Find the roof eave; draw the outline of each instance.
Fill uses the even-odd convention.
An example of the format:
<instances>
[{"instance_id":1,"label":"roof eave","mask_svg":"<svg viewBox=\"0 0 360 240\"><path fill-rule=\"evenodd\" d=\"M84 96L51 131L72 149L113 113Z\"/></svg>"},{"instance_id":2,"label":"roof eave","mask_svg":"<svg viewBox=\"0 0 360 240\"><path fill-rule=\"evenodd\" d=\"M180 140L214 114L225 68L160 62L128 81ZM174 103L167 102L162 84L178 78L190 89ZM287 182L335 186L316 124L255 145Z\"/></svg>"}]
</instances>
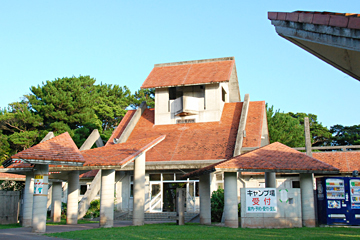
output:
<instances>
[{"instance_id":1,"label":"roof eave","mask_svg":"<svg viewBox=\"0 0 360 240\"><path fill-rule=\"evenodd\" d=\"M187 86L204 85L208 85L216 83L228 82L230 81L229 79L227 80L217 81L201 83L187 84L170 85L162 86L142 87L144 86L139 87L142 89L161 88L179 87L180 86Z\"/></svg>"}]
</instances>

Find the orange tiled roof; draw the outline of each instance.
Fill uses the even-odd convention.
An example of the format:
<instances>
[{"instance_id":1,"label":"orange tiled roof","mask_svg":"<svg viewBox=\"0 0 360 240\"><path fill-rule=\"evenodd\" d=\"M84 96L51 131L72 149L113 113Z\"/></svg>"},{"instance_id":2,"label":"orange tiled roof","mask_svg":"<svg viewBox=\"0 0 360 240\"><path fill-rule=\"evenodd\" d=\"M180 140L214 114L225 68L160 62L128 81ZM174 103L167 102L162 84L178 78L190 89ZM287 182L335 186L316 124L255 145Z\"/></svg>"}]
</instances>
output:
<instances>
[{"instance_id":1,"label":"orange tiled roof","mask_svg":"<svg viewBox=\"0 0 360 240\"><path fill-rule=\"evenodd\" d=\"M165 125L154 125L154 110L146 109L142 115L139 121L129 137L128 141L137 141L141 139L162 135L166 135L166 139L152 149L148 151L146 161L171 161L194 160L206 160L227 159L233 156L234 147L235 145L241 111L243 103L238 101L237 103L225 103L221 119L219 122L194 123ZM262 120L264 116L265 102L261 101L250 102L246 130L246 137L243 143L243 147L260 147L261 141ZM107 144L113 144L110 139ZM112 137L120 138L120 135Z\"/></svg>"},{"instance_id":2,"label":"orange tiled roof","mask_svg":"<svg viewBox=\"0 0 360 240\"><path fill-rule=\"evenodd\" d=\"M124 143L115 144L98 148L81 151L81 153L84 157L86 161L83 166L120 166L125 164L134 159L139 154L148 150L157 144L165 139L165 135L161 135L163 136L158 136L149 138L145 138L135 141L128 141Z\"/></svg>"},{"instance_id":3,"label":"orange tiled roof","mask_svg":"<svg viewBox=\"0 0 360 240\"><path fill-rule=\"evenodd\" d=\"M90 171L89 171L79 175L80 180L82 178L94 178L97 174L99 170L92 170Z\"/></svg>"},{"instance_id":4,"label":"orange tiled roof","mask_svg":"<svg viewBox=\"0 0 360 240\"><path fill-rule=\"evenodd\" d=\"M14 174L8 173L4 173L0 172L0 180L8 180L21 179L25 179L25 175Z\"/></svg>"},{"instance_id":5,"label":"orange tiled roof","mask_svg":"<svg viewBox=\"0 0 360 240\"><path fill-rule=\"evenodd\" d=\"M347 151L343 152L315 152L313 153L313 157L321 161L329 164L337 168L339 168L341 173L349 173L355 170L359 170L360 168L360 151Z\"/></svg>"},{"instance_id":6,"label":"orange tiled roof","mask_svg":"<svg viewBox=\"0 0 360 240\"><path fill-rule=\"evenodd\" d=\"M67 132L59 135L44 142L38 144L34 146L20 152L16 154L11 157L13 159L23 159L46 160L56 161L73 162L84 162L84 159L77 147L70 136ZM9 167L18 167L18 165L12 165ZM20 163L19 166L25 165Z\"/></svg>"},{"instance_id":7,"label":"orange tiled roof","mask_svg":"<svg viewBox=\"0 0 360 240\"><path fill-rule=\"evenodd\" d=\"M260 171L271 170L275 172L315 172L319 173L324 172L336 172L340 169L334 167L327 163L322 162L316 159L289 147L278 142L276 142L255 150L221 162L209 166L192 172L185 175L182 177L188 177L196 175L200 175L205 172L210 172L216 169L223 170L230 169L234 171L242 170L249 170L250 172L256 170Z\"/></svg>"},{"instance_id":8,"label":"orange tiled roof","mask_svg":"<svg viewBox=\"0 0 360 240\"><path fill-rule=\"evenodd\" d=\"M153 69L142 85L141 89L148 88L167 87L174 86L191 85L212 83L229 81L232 70L236 60L229 60L227 61L220 61L197 63L192 63L180 65L167 66L155 67Z\"/></svg>"},{"instance_id":9,"label":"orange tiled roof","mask_svg":"<svg viewBox=\"0 0 360 240\"><path fill-rule=\"evenodd\" d=\"M293 12L268 12L268 19L273 20L291 21L292 22L307 23L337 27L353 29L360 29L360 14L346 13L322 12L300 11Z\"/></svg>"}]
</instances>

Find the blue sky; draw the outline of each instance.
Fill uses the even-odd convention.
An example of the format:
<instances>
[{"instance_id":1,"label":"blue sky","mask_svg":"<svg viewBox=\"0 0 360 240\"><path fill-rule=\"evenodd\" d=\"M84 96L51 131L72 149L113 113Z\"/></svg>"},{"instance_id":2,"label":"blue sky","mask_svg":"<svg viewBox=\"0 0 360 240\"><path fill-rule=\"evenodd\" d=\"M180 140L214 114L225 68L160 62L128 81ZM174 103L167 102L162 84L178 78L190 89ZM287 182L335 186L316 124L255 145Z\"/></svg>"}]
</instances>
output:
<instances>
[{"instance_id":1,"label":"blue sky","mask_svg":"<svg viewBox=\"0 0 360 240\"><path fill-rule=\"evenodd\" d=\"M28 87L38 85L45 81L57 78L84 75L89 75L99 82L128 86L133 92L139 89L141 85L156 63L234 56L236 60L241 96L248 92L252 101L263 100L281 111L303 112L317 114L320 122L329 127L336 124L349 125L360 124L360 110L356 97L360 91L360 82L339 71L277 35L267 16L267 11L284 11L289 12L298 10L360 13L360 6L356 0L349 0L345 2L328 0L298 1L273 1L269 0L249 1L156 1L0 1L0 107L6 107L8 103L20 100L21 96L30 92Z\"/></svg>"}]
</instances>

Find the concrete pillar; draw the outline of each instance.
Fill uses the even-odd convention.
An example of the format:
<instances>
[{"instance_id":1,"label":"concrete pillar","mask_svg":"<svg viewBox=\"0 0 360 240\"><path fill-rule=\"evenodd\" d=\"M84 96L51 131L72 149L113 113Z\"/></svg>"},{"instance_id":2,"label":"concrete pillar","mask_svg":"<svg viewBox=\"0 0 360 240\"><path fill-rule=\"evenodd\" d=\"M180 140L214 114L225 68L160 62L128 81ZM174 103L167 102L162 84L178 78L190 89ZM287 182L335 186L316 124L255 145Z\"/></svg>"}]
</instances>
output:
<instances>
[{"instance_id":1,"label":"concrete pillar","mask_svg":"<svg viewBox=\"0 0 360 240\"><path fill-rule=\"evenodd\" d=\"M305 143L306 155L312 157L312 148L311 137L310 130L309 119L310 118L306 117L304 119L304 127L305 139Z\"/></svg>"},{"instance_id":2,"label":"concrete pillar","mask_svg":"<svg viewBox=\"0 0 360 240\"><path fill-rule=\"evenodd\" d=\"M79 186L79 171L77 170L75 171L70 171L68 174L68 186L67 207L67 218L66 220L67 224L77 224L78 216L78 206Z\"/></svg>"},{"instance_id":3,"label":"concrete pillar","mask_svg":"<svg viewBox=\"0 0 360 240\"><path fill-rule=\"evenodd\" d=\"M300 176L301 199L302 215L302 220L303 226L308 227L314 227L316 226L315 215L314 200L313 183L313 174L309 173L301 173Z\"/></svg>"},{"instance_id":4,"label":"concrete pillar","mask_svg":"<svg viewBox=\"0 0 360 240\"><path fill-rule=\"evenodd\" d=\"M185 223L185 217L184 213L185 209L184 207L185 201L185 191L187 191L183 188L177 188L176 191L176 202L177 220L177 225L184 225Z\"/></svg>"},{"instance_id":5,"label":"concrete pillar","mask_svg":"<svg viewBox=\"0 0 360 240\"><path fill-rule=\"evenodd\" d=\"M101 174L101 180L100 201L100 227L108 228L113 227L114 215L114 194L115 174L115 170L102 170Z\"/></svg>"},{"instance_id":6,"label":"concrete pillar","mask_svg":"<svg viewBox=\"0 0 360 240\"><path fill-rule=\"evenodd\" d=\"M144 213L145 193L145 154L140 155L135 161L134 168L134 176L133 197L133 225L143 225L144 223Z\"/></svg>"},{"instance_id":7,"label":"concrete pillar","mask_svg":"<svg viewBox=\"0 0 360 240\"><path fill-rule=\"evenodd\" d=\"M34 173L32 172L28 172L27 174L26 172L26 177L24 193L23 215L22 223L22 227L31 227L32 225L32 220L33 202L34 182L33 176L34 178Z\"/></svg>"},{"instance_id":8,"label":"concrete pillar","mask_svg":"<svg viewBox=\"0 0 360 240\"><path fill-rule=\"evenodd\" d=\"M124 171L116 171L115 174L115 184L116 200L116 204L115 206L116 210L121 211L123 208L122 204L123 200L122 191L123 186L123 182L122 182L126 175ZM124 197L125 199L125 196Z\"/></svg>"},{"instance_id":9,"label":"concrete pillar","mask_svg":"<svg viewBox=\"0 0 360 240\"><path fill-rule=\"evenodd\" d=\"M48 165L42 165L38 164L34 166L35 171L34 174L34 184L35 182L34 188L33 201L32 222L32 232L39 233L45 233L46 229L47 207L48 184Z\"/></svg>"},{"instance_id":10,"label":"concrete pillar","mask_svg":"<svg viewBox=\"0 0 360 240\"><path fill-rule=\"evenodd\" d=\"M225 226L233 228L238 228L238 213L237 184L237 173L235 172L225 172L224 175L224 212Z\"/></svg>"},{"instance_id":11,"label":"concrete pillar","mask_svg":"<svg viewBox=\"0 0 360 240\"><path fill-rule=\"evenodd\" d=\"M53 222L60 222L61 220L61 208L62 186L62 182L53 182L52 187L52 194L51 213L51 218Z\"/></svg>"},{"instance_id":12,"label":"concrete pillar","mask_svg":"<svg viewBox=\"0 0 360 240\"><path fill-rule=\"evenodd\" d=\"M200 224L211 224L211 202L210 195L211 197L210 188L210 174L204 174L199 177L199 185L200 205Z\"/></svg>"},{"instance_id":13,"label":"concrete pillar","mask_svg":"<svg viewBox=\"0 0 360 240\"><path fill-rule=\"evenodd\" d=\"M278 187L276 185L276 173L274 172L265 172L265 187L268 188L274 188Z\"/></svg>"}]
</instances>

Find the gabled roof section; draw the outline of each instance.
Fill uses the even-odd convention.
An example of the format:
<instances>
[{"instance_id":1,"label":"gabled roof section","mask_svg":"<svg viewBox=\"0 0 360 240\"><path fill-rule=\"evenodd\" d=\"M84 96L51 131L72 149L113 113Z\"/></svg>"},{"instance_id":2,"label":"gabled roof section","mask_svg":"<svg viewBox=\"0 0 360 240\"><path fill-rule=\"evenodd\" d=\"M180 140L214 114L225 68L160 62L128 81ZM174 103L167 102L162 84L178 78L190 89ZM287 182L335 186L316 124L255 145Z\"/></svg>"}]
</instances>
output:
<instances>
[{"instance_id":1,"label":"gabled roof section","mask_svg":"<svg viewBox=\"0 0 360 240\"><path fill-rule=\"evenodd\" d=\"M243 102L225 103L220 122L191 123L164 125L154 125L154 109L146 109L126 142L135 142L144 139L166 135L166 139L147 152L146 161L175 161L198 160L220 160L227 159L233 156L236 139ZM246 139L243 144L243 147L260 147L261 143L262 118L266 102L260 101L258 102L250 102L246 132ZM123 126L122 121L118 126ZM106 146L110 146L110 141Z\"/></svg>"},{"instance_id":2,"label":"gabled roof section","mask_svg":"<svg viewBox=\"0 0 360 240\"><path fill-rule=\"evenodd\" d=\"M208 172L212 172L218 170L222 171L245 172L272 172L295 173L338 173L339 169L334 167L329 164L325 163L289 147L278 142L276 142L260 148L227 160L223 161L184 175L183 178L188 177L201 175Z\"/></svg>"},{"instance_id":3,"label":"gabled roof section","mask_svg":"<svg viewBox=\"0 0 360 240\"><path fill-rule=\"evenodd\" d=\"M313 157L321 161L340 169L340 173L351 173L355 170L359 171L360 167L360 151L348 151L342 152L339 151L335 152L314 152L312 153Z\"/></svg>"},{"instance_id":4,"label":"gabled roof section","mask_svg":"<svg viewBox=\"0 0 360 240\"><path fill-rule=\"evenodd\" d=\"M26 162L45 164L45 163L52 164L71 165L75 163L81 165L85 160L74 142L68 133L66 132L55 137L22 151L10 157L14 160L23 160Z\"/></svg>"},{"instance_id":5,"label":"gabled roof section","mask_svg":"<svg viewBox=\"0 0 360 240\"><path fill-rule=\"evenodd\" d=\"M165 135L141 139L137 141L128 141L124 143L120 143L108 146L92 149L82 151L81 153L84 157L86 161L84 166L124 166L134 160L138 156L152 148L159 143L165 139Z\"/></svg>"},{"instance_id":6,"label":"gabled roof section","mask_svg":"<svg viewBox=\"0 0 360 240\"><path fill-rule=\"evenodd\" d=\"M155 65L153 69L149 75L146 79L141 87L142 89L147 88L156 88L176 86L194 85L203 84L217 83L222 82L228 82L230 78L235 62L233 56L228 58L223 58L202 60L181 62Z\"/></svg>"}]
</instances>

